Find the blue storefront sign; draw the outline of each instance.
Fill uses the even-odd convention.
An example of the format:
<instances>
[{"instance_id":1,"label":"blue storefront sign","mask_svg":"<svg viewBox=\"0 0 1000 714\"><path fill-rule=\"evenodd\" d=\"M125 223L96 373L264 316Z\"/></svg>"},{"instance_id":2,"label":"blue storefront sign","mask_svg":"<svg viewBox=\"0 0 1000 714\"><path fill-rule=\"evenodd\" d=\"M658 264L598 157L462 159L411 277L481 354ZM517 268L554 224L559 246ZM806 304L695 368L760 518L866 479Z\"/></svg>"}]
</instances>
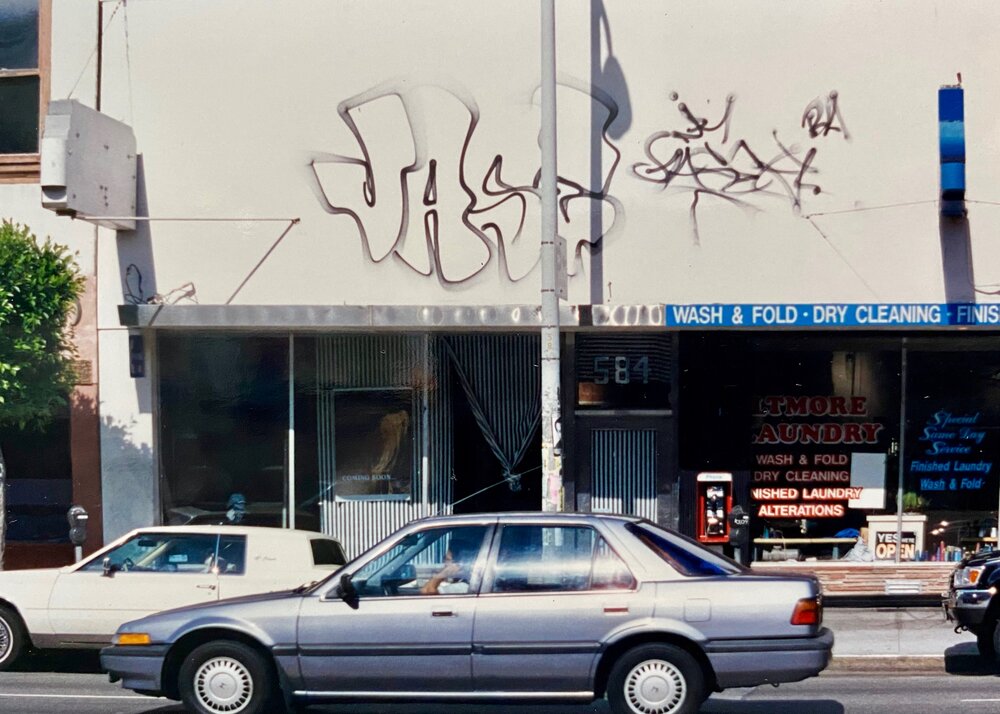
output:
<instances>
[{"instance_id":1,"label":"blue storefront sign","mask_svg":"<svg viewBox=\"0 0 1000 714\"><path fill-rule=\"evenodd\" d=\"M887 304L883 303L842 304L716 304L664 305L665 327L682 328L776 328L787 327L810 328L851 327L858 328L927 328L957 326L1000 327L1000 304L952 303L948 304L920 303Z\"/></svg>"}]
</instances>

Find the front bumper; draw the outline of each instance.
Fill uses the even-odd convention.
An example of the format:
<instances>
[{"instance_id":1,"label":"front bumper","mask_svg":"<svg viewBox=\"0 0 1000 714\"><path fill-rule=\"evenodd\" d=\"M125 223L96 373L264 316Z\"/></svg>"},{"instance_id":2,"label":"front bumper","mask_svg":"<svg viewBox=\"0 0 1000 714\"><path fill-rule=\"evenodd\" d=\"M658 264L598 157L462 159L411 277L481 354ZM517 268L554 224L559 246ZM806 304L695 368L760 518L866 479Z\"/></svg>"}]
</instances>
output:
<instances>
[{"instance_id":1,"label":"front bumper","mask_svg":"<svg viewBox=\"0 0 1000 714\"><path fill-rule=\"evenodd\" d=\"M822 627L814 637L752 640L717 640L706 643L705 651L716 674L717 686L721 689L800 681L816 675L828 666L831 658L834 639L832 631Z\"/></svg>"},{"instance_id":2,"label":"front bumper","mask_svg":"<svg viewBox=\"0 0 1000 714\"><path fill-rule=\"evenodd\" d=\"M100 659L102 668L108 672L110 681L114 682L121 680L123 688L150 693L162 693L161 673L169 645L147 645L145 646L110 646L101 650Z\"/></svg>"},{"instance_id":3,"label":"front bumper","mask_svg":"<svg viewBox=\"0 0 1000 714\"><path fill-rule=\"evenodd\" d=\"M983 621L992 596L991 590L969 589L953 589L943 596L942 603L947 620L956 622L960 625L972 629L978 627Z\"/></svg>"}]
</instances>

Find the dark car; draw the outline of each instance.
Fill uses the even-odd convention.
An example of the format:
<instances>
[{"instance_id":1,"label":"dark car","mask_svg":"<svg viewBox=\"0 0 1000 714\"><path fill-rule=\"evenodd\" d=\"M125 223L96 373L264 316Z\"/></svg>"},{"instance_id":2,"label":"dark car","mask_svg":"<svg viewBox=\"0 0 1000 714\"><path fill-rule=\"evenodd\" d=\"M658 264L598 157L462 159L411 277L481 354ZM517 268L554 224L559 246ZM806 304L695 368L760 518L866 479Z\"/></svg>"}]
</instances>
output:
<instances>
[{"instance_id":1,"label":"dark car","mask_svg":"<svg viewBox=\"0 0 1000 714\"><path fill-rule=\"evenodd\" d=\"M615 714L684 714L696 711L711 692L727 688L803 680L820 672L829 663L834 635L822 625L821 592L813 576L760 576L676 533L635 517L535 513L450 516L412 522L320 584L295 591L169 611L124 624L100 659L113 680L139 692L183 700L189 710L206 714L260 714L298 703L411 700L435 701L586 702L606 696Z\"/></svg>"},{"instance_id":2,"label":"dark car","mask_svg":"<svg viewBox=\"0 0 1000 714\"><path fill-rule=\"evenodd\" d=\"M995 659L1000 648L1000 635L996 630L1000 616L1000 599L994 598L1000 579L1000 551L984 551L964 559L953 572L948 592L944 596L944 608L947 619L956 622L956 631L968 630L975 633L980 654L989 659Z\"/></svg>"}]
</instances>

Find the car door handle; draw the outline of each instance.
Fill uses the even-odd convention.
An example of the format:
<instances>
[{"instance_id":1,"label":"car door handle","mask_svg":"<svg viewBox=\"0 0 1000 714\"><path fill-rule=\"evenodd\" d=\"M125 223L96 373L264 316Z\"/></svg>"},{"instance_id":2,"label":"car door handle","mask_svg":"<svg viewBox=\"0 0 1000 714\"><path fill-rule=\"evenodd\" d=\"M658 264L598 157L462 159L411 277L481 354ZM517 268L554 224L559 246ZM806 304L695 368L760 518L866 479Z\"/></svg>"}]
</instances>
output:
<instances>
[{"instance_id":1,"label":"car door handle","mask_svg":"<svg viewBox=\"0 0 1000 714\"><path fill-rule=\"evenodd\" d=\"M431 614L433 618L434 617L457 617L456 612L449 610L433 610Z\"/></svg>"},{"instance_id":2,"label":"car door handle","mask_svg":"<svg viewBox=\"0 0 1000 714\"><path fill-rule=\"evenodd\" d=\"M213 584L200 584L195 586L197 587L195 588L202 589L215 590L217 585Z\"/></svg>"},{"instance_id":3,"label":"car door handle","mask_svg":"<svg viewBox=\"0 0 1000 714\"><path fill-rule=\"evenodd\" d=\"M618 606L606 605L603 609L604 614L629 614L629 606Z\"/></svg>"}]
</instances>

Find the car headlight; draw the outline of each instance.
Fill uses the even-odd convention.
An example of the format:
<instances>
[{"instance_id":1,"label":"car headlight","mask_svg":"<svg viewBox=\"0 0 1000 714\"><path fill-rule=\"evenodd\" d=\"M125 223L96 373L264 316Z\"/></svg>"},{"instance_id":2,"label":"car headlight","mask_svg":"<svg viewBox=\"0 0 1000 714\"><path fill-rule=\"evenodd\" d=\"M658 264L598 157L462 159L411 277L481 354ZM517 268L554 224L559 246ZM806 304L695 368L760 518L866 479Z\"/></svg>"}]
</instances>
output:
<instances>
[{"instance_id":1,"label":"car headlight","mask_svg":"<svg viewBox=\"0 0 1000 714\"><path fill-rule=\"evenodd\" d=\"M114 636L113 640L113 644L122 646L131 645L147 645L151 644L151 636L147 633L119 633Z\"/></svg>"},{"instance_id":2,"label":"car headlight","mask_svg":"<svg viewBox=\"0 0 1000 714\"><path fill-rule=\"evenodd\" d=\"M956 587L964 587L973 586L977 584L983 571L986 566L975 566L973 567L964 567L955 570L953 577L953 585Z\"/></svg>"}]
</instances>

